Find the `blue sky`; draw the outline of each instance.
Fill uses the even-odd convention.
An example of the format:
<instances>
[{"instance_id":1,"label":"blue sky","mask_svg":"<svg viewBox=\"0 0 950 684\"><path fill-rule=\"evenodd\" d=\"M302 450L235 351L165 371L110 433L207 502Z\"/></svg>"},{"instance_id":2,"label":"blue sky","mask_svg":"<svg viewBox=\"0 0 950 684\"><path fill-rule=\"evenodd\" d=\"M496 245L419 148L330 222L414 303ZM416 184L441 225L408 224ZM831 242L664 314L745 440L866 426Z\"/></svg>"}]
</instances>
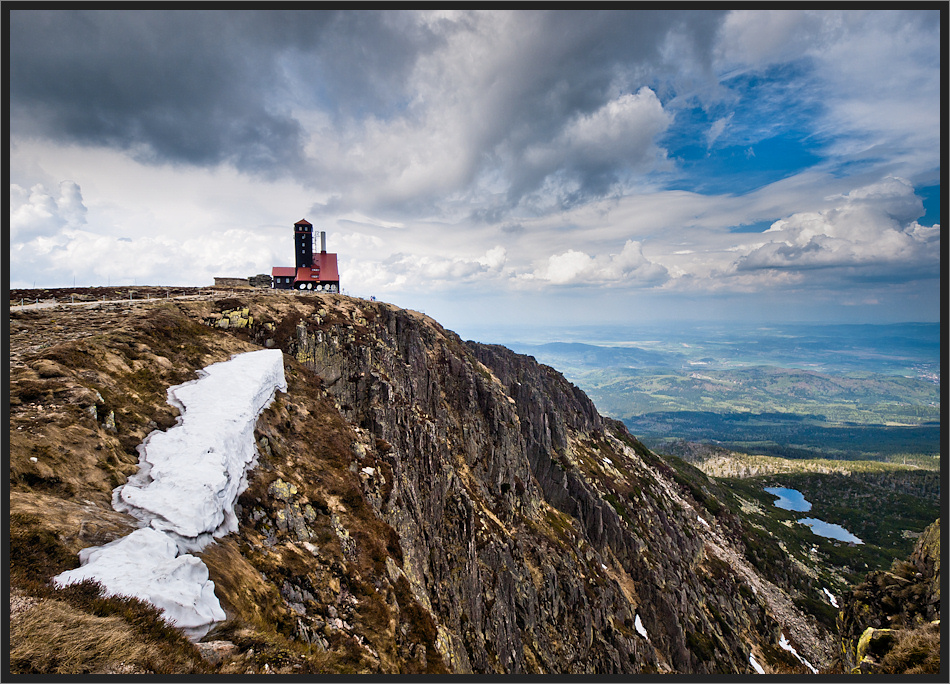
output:
<instances>
[{"instance_id":1,"label":"blue sky","mask_svg":"<svg viewBox=\"0 0 950 684\"><path fill-rule=\"evenodd\" d=\"M328 249L338 252L344 291L426 311L459 333L482 323L548 325L650 321L728 320L881 322L939 319L941 231L940 28L946 17L937 10L497 11L10 11L10 283L12 287L118 284L210 285L214 276L249 276L292 262L292 223L303 217L328 234Z\"/></svg>"}]
</instances>

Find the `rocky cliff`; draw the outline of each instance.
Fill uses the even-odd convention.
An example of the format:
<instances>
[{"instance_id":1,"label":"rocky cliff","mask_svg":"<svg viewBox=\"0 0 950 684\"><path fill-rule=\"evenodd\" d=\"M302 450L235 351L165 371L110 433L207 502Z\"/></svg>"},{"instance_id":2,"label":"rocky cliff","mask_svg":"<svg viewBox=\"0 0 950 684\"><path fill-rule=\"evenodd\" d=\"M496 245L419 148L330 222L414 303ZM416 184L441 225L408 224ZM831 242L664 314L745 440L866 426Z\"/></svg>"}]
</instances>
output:
<instances>
[{"instance_id":1,"label":"rocky cliff","mask_svg":"<svg viewBox=\"0 0 950 684\"><path fill-rule=\"evenodd\" d=\"M184 672L736 673L805 671L783 642L820 669L834 657L833 639L745 560L737 520L637 441L621 424L599 416L590 400L552 368L498 346L466 342L423 315L381 303L338 296L264 292L229 300L152 303L93 310L53 309L11 316L11 586L18 601L11 627L11 666L15 671ZM110 490L136 470L137 446L151 430L173 425L176 412L164 402L165 388L234 353L264 347L283 349L288 389L263 413L256 428L260 459L239 502L240 529L202 552L228 618L197 645L152 639L148 655L65 660L28 635L65 630L43 622L53 604L83 628L74 637L82 641L102 618L133 620L82 595L50 589L43 580L78 564L76 551L126 534L135 521L110 509Z\"/></svg>"},{"instance_id":2,"label":"rocky cliff","mask_svg":"<svg viewBox=\"0 0 950 684\"><path fill-rule=\"evenodd\" d=\"M855 673L888 674L937 674L940 670L940 557L940 519L924 530L908 560L895 562L890 569L872 572L846 596L839 617L842 657L845 666Z\"/></svg>"}]
</instances>

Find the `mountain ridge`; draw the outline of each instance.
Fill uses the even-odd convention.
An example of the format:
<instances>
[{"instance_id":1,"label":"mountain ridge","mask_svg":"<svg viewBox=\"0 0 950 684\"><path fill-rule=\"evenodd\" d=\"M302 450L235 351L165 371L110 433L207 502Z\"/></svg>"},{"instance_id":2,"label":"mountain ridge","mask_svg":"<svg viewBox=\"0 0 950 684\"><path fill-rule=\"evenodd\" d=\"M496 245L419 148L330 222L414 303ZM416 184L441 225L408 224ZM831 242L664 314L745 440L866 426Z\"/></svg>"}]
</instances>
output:
<instances>
[{"instance_id":1,"label":"mountain ridge","mask_svg":"<svg viewBox=\"0 0 950 684\"><path fill-rule=\"evenodd\" d=\"M192 651L134 659L136 671L462 673L752 673L752 658L770 672L805 672L804 666L780 645L783 640L819 669L834 665L835 638L791 601L789 584L776 585L747 560L741 525L703 486L689 483L615 421L601 417L588 397L552 368L499 346L465 341L422 314L346 296L242 292L233 298L105 306L93 311L49 309L11 315L11 513L18 522L12 534L11 580L17 591L42 603L65 600L25 576L69 569L77 550L112 540L134 525L107 505L111 489L137 470L137 446L151 430L171 427L176 412L164 403L166 387L187 380L204 365L264 346L283 350L289 391L263 412L255 431L260 459L240 500L240 528L202 553L228 618ZM12 662L27 668L25 652L21 612L12 623ZM47 653L46 672L116 667L114 663L61 663ZM88 622L88 612L73 598L74 620ZM46 541L26 554L27 539ZM207 655L218 642L223 656Z\"/></svg>"}]
</instances>

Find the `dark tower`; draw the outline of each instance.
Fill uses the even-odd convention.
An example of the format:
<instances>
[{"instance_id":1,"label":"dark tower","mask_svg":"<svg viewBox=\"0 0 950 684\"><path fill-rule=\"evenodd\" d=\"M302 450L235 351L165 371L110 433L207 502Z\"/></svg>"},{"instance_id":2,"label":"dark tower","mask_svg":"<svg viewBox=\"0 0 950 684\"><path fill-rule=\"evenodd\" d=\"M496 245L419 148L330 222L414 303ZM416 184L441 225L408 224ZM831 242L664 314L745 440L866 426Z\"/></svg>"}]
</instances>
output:
<instances>
[{"instance_id":1,"label":"dark tower","mask_svg":"<svg viewBox=\"0 0 950 684\"><path fill-rule=\"evenodd\" d=\"M302 219L294 224L295 238L295 260L296 268L309 268L313 261L313 225L304 219Z\"/></svg>"}]
</instances>

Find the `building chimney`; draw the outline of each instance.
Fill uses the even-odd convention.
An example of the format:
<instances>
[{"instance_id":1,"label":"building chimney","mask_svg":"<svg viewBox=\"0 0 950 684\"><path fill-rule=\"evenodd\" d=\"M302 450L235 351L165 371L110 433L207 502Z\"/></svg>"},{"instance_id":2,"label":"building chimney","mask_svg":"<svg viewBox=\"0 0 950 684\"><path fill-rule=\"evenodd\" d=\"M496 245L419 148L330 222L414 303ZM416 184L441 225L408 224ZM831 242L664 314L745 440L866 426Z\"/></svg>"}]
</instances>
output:
<instances>
[{"instance_id":1,"label":"building chimney","mask_svg":"<svg viewBox=\"0 0 950 684\"><path fill-rule=\"evenodd\" d=\"M321 231L320 236L321 234L321 253L325 253L326 251L326 233L325 231Z\"/></svg>"}]
</instances>

